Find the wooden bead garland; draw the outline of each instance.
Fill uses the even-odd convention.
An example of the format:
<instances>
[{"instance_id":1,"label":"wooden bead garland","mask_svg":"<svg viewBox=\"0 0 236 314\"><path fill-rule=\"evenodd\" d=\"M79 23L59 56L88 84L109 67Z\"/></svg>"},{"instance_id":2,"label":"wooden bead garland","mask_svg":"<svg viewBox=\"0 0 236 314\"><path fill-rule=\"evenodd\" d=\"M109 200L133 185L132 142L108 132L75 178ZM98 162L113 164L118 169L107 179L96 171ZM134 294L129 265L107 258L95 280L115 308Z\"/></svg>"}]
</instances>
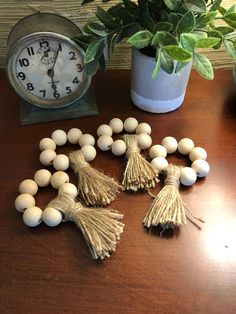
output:
<instances>
[{"instance_id":1,"label":"wooden bead garland","mask_svg":"<svg viewBox=\"0 0 236 314\"><path fill-rule=\"evenodd\" d=\"M38 184L33 180L29 179L23 180L19 186L19 191L23 194L18 195L15 201L15 206L18 211L23 213L23 220L26 225L30 227L36 227L43 221L47 226L54 227L65 221L74 221L81 231L90 250L91 254L94 259L102 259L105 257L109 257L111 252L115 251L117 242L120 238L120 234L123 232L124 224L119 221L123 219L123 215L112 209L98 208L88 208L81 203L74 201L78 193L76 186L68 182L69 178L65 172L59 171L55 172L53 175L46 169L41 169L36 172L34 176L41 185L46 186L46 182L51 183L54 188L58 189L58 196L47 204L43 210L35 205L35 200L33 196L38 190ZM50 181L48 181L48 174L50 173Z\"/></svg>"},{"instance_id":2,"label":"wooden bead garland","mask_svg":"<svg viewBox=\"0 0 236 314\"><path fill-rule=\"evenodd\" d=\"M105 151L111 150L115 156L121 156L126 153L127 162L126 167L124 172L122 184L125 190L129 190L136 191L140 189L148 189L155 186L155 183L159 181L157 177L157 171L154 166L149 163L140 153L142 150L150 148L152 141L150 136L151 132L151 127L146 123L140 123L133 117L129 117L124 122L118 118L114 118L107 124L100 125L97 130L98 139L97 144L100 149ZM113 142L112 134L120 134L123 130L127 133L122 136L122 139L118 139Z\"/></svg>"},{"instance_id":3,"label":"wooden bead garland","mask_svg":"<svg viewBox=\"0 0 236 314\"><path fill-rule=\"evenodd\" d=\"M56 130L52 133L51 138L45 138L41 140L39 146L42 151L39 158L42 164L46 166L53 165L54 168L59 171L65 171L71 166L78 178L78 195L82 198L86 205L99 206L106 206L112 202L118 194L121 187L117 181L90 166L89 162L95 159L96 156L95 141L94 137L90 134L83 134L81 130L74 127L73 129L69 130L67 134L62 130ZM67 139L70 143L80 145L80 149L70 153L68 157L66 155L62 154L57 155L55 151L57 145L61 146L66 144ZM109 126L104 125L100 127L102 132L112 131Z\"/></svg>"},{"instance_id":4,"label":"wooden bead garland","mask_svg":"<svg viewBox=\"0 0 236 314\"><path fill-rule=\"evenodd\" d=\"M186 138L182 139L178 143L174 137L167 137L162 140L162 145L155 145L150 149L149 153L152 160L151 162L156 168L159 173L163 172L165 176L164 186L157 196L154 199L143 221L145 227L150 228L150 227L161 226L164 230L181 226L181 225L186 224L186 210L196 219L203 223L203 220L195 216L189 209L180 196L179 189L180 184L187 186L189 186L195 183L198 177L204 177L210 172L210 167L206 160L207 154L203 148L198 147L194 147L194 142L190 139ZM170 166L165 158L167 154L165 153L174 153L177 149L181 154L186 155L188 154L192 163L191 167L181 167L170 164Z\"/></svg>"}]
</instances>

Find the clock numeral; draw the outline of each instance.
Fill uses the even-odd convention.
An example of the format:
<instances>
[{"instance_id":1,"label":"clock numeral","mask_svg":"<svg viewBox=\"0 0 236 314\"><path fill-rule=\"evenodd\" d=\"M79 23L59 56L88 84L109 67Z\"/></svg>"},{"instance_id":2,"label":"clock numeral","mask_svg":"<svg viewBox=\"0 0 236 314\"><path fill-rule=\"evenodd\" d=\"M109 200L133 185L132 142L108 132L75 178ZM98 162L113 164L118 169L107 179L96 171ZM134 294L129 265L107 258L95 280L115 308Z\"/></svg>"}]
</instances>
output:
<instances>
[{"instance_id":1,"label":"clock numeral","mask_svg":"<svg viewBox=\"0 0 236 314\"><path fill-rule=\"evenodd\" d=\"M66 94L70 94L72 92L71 87L67 86L66 89L67 93L66 91Z\"/></svg>"},{"instance_id":2,"label":"clock numeral","mask_svg":"<svg viewBox=\"0 0 236 314\"><path fill-rule=\"evenodd\" d=\"M79 84L80 82L78 79L77 75L73 80L72 83Z\"/></svg>"},{"instance_id":3,"label":"clock numeral","mask_svg":"<svg viewBox=\"0 0 236 314\"><path fill-rule=\"evenodd\" d=\"M33 47L27 47L27 51L29 56L36 54L34 52L34 51Z\"/></svg>"},{"instance_id":4,"label":"clock numeral","mask_svg":"<svg viewBox=\"0 0 236 314\"><path fill-rule=\"evenodd\" d=\"M76 64L77 70L77 72L82 72L83 70L83 68L81 64Z\"/></svg>"},{"instance_id":5,"label":"clock numeral","mask_svg":"<svg viewBox=\"0 0 236 314\"><path fill-rule=\"evenodd\" d=\"M24 59L19 59L19 63L21 67L25 66L25 67L29 66L29 60L26 58L22 58Z\"/></svg>"},{"instance_id":6,"label":"clock numeral","mask_svg":"<svg viewBox=\"0 0 236 314\"><path fill-rule=\"evenodd\" d=\"M60 94L56 91L54 91L53 95L56 99L60 98Z\"/></svg>"},{"instance_id":7,"label":"clock numeral","mask_svg":"<svg viewBox=\"0 0 236 314\"><path fill-rule=\"evenodd\" d=\"M70 60L76 60L77 58L75 56L75 52L71 51L69 53L70 57L71 55Z\"/></svg>"},{"instance_id":8,"label":"clock numeral","mask_svg":"<svg viewBox=\"0 0 236 314\"><path fill-rule=\"evenodd\" d=\"M20 72L17 74L17 78L18 76L22 81L26 79L26 75L22 72Z\"/></svg>"},{"instance_id":9,"label":"clock numeral","mask_svg":"<svg viewBox=\"0 0 236 314\"><path fill-rule=\"evenodd\" d=\"M34 87L32 83L27 83L27 89L31 91L34 90Z\"/></svg>"},{"instance_id":10,"label":"clock numeral","mask_svg":"<svg viewBox=\"0 0 236 314\"><path fill-rule=\"evenodd\" d=\"M39 90L40 93L43 93L43 97L47 96L46 95L46 90Z\"/></svg>"},{"instance_id":11,"label":"clock numeral","mask_svg":"<svg viewBox=\"0 0 236 314\"><path fill-rule=\"evenodd\" d=\"M45 40L43 40L39 42L40 48L50 47L49 46L49 42Z\"/></svg>"}]
</instances>

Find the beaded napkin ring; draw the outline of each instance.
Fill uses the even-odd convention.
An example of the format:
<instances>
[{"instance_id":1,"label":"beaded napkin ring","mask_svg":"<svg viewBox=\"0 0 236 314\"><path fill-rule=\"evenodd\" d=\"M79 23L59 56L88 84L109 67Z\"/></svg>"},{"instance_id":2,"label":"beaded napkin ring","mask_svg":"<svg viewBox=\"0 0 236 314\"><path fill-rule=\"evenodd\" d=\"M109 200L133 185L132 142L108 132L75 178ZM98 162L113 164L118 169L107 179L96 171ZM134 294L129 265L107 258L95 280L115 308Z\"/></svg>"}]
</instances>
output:
<instances>
[{"instance_id":1,"label":"beaded napkin ring","mask_svg":"<svg viewBox=\"0 0 236 314\"><path fill-rule=\"evenodd\" d=\"M154 199L143 221L145 227L149 228L150 227L161 226L165 230L170 228L173 229L187 223L186 222L186 210L196 219L203 223L204 221L194 215L183 201L180 195L179 190L180 184L187 186L193 185L196 181L198 177L206 177L210 170L210 167L207 161L207 152L201 147L195 147L193 141L188 138L183 138L178 143L174 137L168 136L163 139L161 143L163 145L155 145L150 148L149 153L153 165L159 173L163 172L165 176L164 186L157 196ZM189 159L192 161L191 167L181 167L174 165L169 165L167 160L165 158L167 154L176 152L177 151L183 155L189 155Z\"/></svg>"},{"instance_id":2,"label":"beaded napkin ring","mask_svg":"<svg viewBox=\"0 0 236 314\"><path fill-rule=\"evenodd\" d=\"M151 132L151 128L149 124L145 123L139 123L134 117L129 117L124 122L118 118L114 118L107 124L103 124L98 127L97 132L98 137L97 144L99 148L103 151L111 150L114 155L119 156L126 154L127 162L123 177L122 186L123 184L124 189L129 190L136 191L140 189L148 189L155 186L155 183L159 181L157 177L157 171L154 166L147 161L140 153L142 150L150 148L152 141L150 136ZM123 134L123 139L118 139L114 141L112 137L113 134L119 134L124 130L127 134Z\"/></svg>"}]
</instances>

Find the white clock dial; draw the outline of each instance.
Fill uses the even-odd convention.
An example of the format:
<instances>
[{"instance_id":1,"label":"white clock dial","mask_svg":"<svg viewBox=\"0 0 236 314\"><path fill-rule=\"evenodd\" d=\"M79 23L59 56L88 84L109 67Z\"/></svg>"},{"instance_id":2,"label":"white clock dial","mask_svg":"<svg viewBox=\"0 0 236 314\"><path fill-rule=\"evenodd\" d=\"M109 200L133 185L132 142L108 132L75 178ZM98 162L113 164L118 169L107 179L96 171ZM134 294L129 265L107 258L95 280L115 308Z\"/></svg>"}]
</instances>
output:
<instances>
[{"instance_id":1,"label":"white clock dial","mask_svg":"<svg viewBox=\"0 0 236 314\"><path fill-rule=\"evenodd\" d=\"M36 33L25 38L15 51L13 55L11 64L12 68L12 74L18 93L29 101L38 105L55 107L70 103L83 94L86 89L88 79L84 71L83 60L84 55L80 48L72 41L63 38L63 36L57 36L49 34L44 34Z\"/></svg>"}]
</instances>

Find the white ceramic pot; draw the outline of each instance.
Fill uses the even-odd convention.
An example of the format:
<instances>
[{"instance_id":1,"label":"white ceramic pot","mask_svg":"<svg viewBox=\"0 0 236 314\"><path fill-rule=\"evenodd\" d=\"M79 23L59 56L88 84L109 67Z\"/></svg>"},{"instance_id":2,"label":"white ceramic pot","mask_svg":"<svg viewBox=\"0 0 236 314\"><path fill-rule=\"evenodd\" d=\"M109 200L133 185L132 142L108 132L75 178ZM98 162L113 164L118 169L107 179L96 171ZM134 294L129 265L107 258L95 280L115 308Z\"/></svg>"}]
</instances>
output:
<instances>
[{"instance_id":1,"label":"white ceramic pot","mask_svg":"<svg viewBox=\"0 0 236 314\"><path fill-rule=\"evenodd\" d=\"M183 102L192 65L191 62L184 67L179 74L174 74L176 73L168 74L161 69L153 80L151 77L155 66L155 58L150 57L145 55L135 48L132 48L131 82L131 99L136 106L146 111L154 113L164 113L172 111L178 108Z\"/></svg>"}]
</instances>

